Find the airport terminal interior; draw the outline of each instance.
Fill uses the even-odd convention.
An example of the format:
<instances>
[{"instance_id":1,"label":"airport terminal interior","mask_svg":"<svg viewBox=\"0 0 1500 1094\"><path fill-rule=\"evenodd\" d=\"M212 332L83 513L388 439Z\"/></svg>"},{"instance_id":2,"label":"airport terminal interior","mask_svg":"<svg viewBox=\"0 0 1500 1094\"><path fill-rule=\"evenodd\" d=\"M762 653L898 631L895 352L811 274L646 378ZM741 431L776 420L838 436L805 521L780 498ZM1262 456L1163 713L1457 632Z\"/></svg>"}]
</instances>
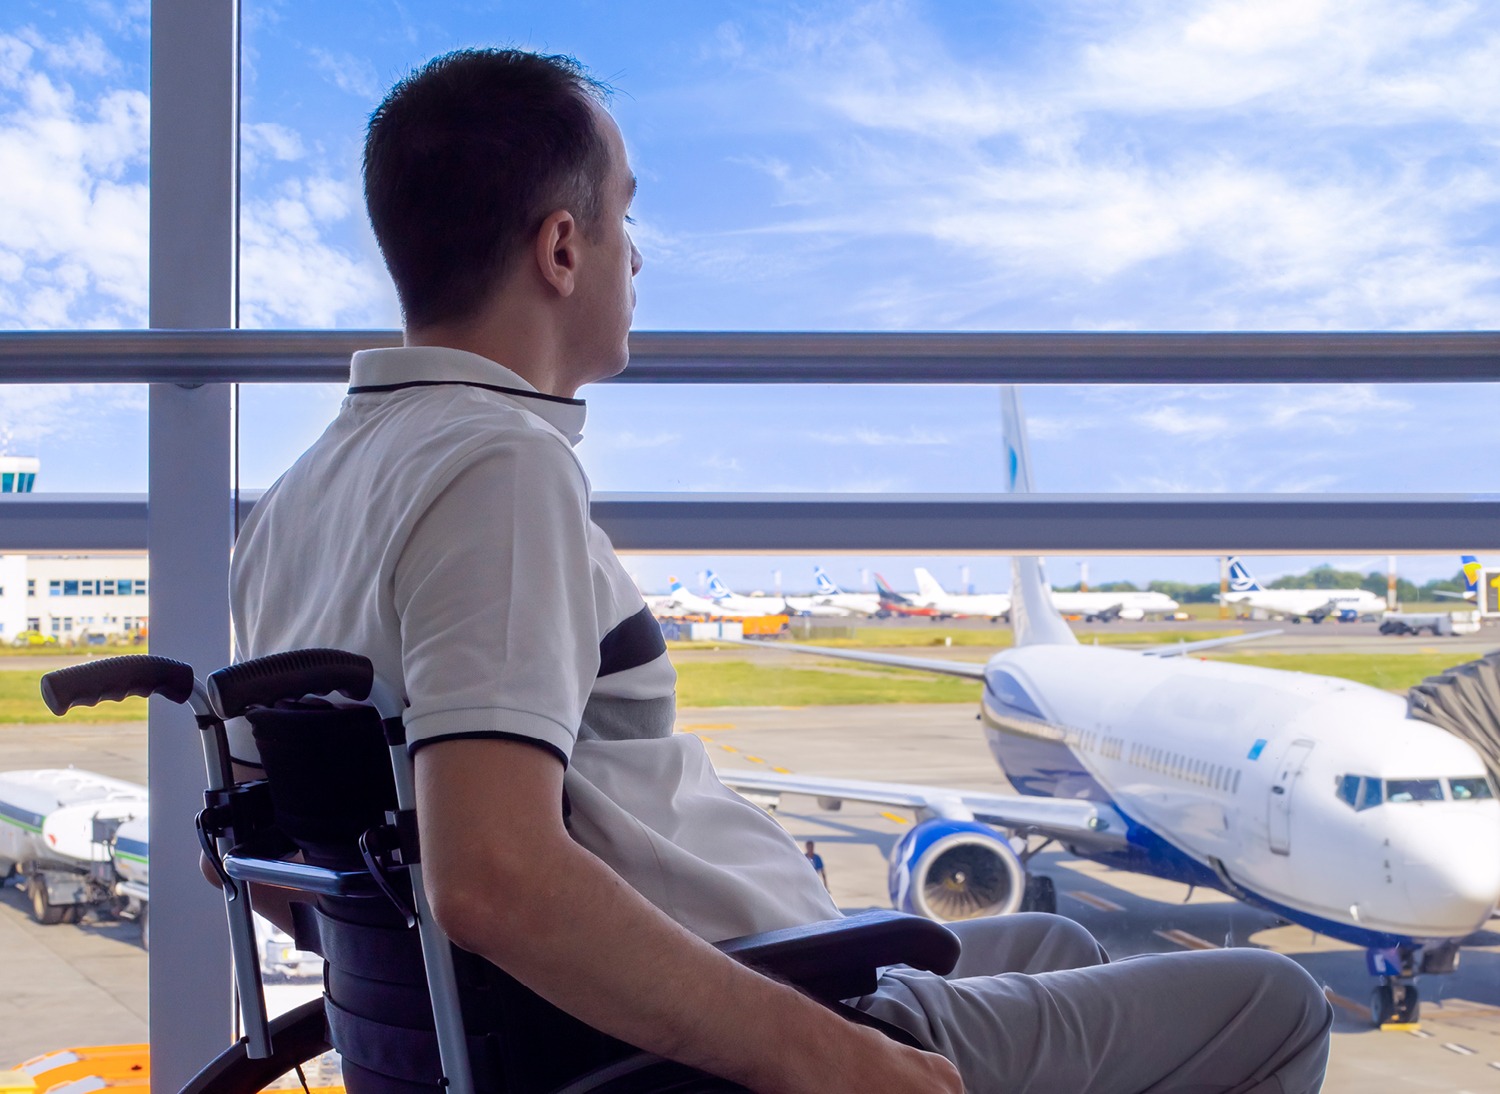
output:
<instances>
[{"instance_id":1,"label":"airport terminal interior","mask_svg":"<svg viewBox=\"0 0 1500 1094\"><path fill-rule=\"evenodd\" d=\"M613 542L677 670L675 734L698 739L723 783L771 816L816 865L841 912L893 911L940 923L1044 911L1082 923L1113 957L1251 947L1286 955L1314 978L1334 1010L1329 1094L1500 1091L1500 496L1486 491L1500 411L1500 335L1494 334L1495 112L1447 74L1485 71L1500 35L1495 13L1423 1L1340 15L1212 0L1162 7L959 3L664 5L635 21L591 3L294 5L272 0L22 0L0 12L0 977L0 1094L176 1091L259 1016L291 1014L323 998L324 960L263 917L241 919L204 877L231 847L193 829L219 709L201 679L235 660L225 588L236 537L265 492L340 410L352 351L399 344L401 316L364 215L358 170L364 123L390 84L427 57L465 42L567 51L607 81L639 182L631 229L643 256L626 381L592 385L579 460L591 480L593 518ZM188 662L200 680L101 686L104 659L153 656ZM336 1053L272 1080L273 1089L343 1090ZM231 808L211 796L209 833Z\"/></svg>"}]
</instances>

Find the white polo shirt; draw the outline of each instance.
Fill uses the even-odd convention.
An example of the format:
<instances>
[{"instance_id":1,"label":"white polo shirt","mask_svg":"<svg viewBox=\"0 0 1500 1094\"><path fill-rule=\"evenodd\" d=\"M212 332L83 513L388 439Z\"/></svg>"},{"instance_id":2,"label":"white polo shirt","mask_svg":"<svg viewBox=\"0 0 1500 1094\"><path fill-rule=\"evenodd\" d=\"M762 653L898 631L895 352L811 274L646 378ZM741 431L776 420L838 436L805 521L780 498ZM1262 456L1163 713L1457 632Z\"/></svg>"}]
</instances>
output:
<instances>
[{"instance_id":1,"label":"white polo shirt","mask_svg":"<svg viewBox=\"0 0 1500 1094\"><path fill-rule=\"evenodd\" d=\"M242 528L230 575L237 654L242 660L302 647L327 646L363 653L407 702L406 725L412 751L457 738L507 738L533 742L564 762L572 835L666 913L711 941L840 915L800 850L774 821L719 783L696 736L674 734L676 677L658 627L604 534L589 518L590 484L572 448L582 436L585 403L543 394L496 362L462 351L422 346L356 352L349 396L325 433L261 499ZM257 758L249 732L231 731L235 758L253 764Z\"/></svg>"}]
</instances>

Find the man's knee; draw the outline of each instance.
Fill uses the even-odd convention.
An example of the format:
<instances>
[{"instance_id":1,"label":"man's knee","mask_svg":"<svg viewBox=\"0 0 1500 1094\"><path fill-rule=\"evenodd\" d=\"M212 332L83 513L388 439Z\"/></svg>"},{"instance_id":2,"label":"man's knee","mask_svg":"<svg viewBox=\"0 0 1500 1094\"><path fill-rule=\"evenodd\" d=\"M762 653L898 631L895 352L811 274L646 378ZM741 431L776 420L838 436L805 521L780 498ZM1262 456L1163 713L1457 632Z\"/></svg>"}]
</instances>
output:
<instances>
[{"instance_id":1,"label":"man's knee","mask_svg":"<svg viewBox=\"0 0 1500 1094\"><path fill-rule=\"evenodd\" d=\"M1243 954L1249 963L1252 977L1261 987L1253 996L1268 1021L1279 1017L1284 1021L1288 1040L1305 1043L1323 1036L1331 1026L1333 1018L1332 1008L1322 988L1306 970L1286 956L1268 951L1247 949L1227 952Z\"/></svg>"},{"instance_id":2,"label":"man's knee","mask_svg":"<svg viewBox=\"0 0 1500 1094\"><path fill-rule=\"evenodd\" d=\"M1076 922L1063 916L1040 913L1019 913L1008 916L979 919L950 924L964 945L963 956L952 977L991 975L1009 972L1037 973L1087 967L1108 962L1108 957L1090 933Z\"/></svg>"}]
</instances>

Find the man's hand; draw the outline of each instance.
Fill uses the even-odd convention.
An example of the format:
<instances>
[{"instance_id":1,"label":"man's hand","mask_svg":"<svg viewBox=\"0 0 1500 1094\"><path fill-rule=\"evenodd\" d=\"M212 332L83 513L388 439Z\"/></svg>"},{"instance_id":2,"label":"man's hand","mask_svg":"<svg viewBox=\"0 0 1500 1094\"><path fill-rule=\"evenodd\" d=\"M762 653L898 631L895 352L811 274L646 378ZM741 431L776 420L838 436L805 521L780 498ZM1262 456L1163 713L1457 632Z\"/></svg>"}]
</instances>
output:
<instances>
[{"instance_id":1,"label":"man's hand","mask_svg":"<svg viewBox=\"0 0 1500 1094\"><path fill-rule=\"evenodd\" d=\"M596 1028L644 1049L773 1094L865 1094L872 1089L899 1094L959 1094L963 1088L952 1065L941 1057L908 1048L852 1023L789 987L742 966L675 923L568 835L561 821L563 764L542 748L509 739L436 742L416 754L417 796L424 877L437 922L459 946L486 957L543 997Z\"/></svg>"}]
</instances>

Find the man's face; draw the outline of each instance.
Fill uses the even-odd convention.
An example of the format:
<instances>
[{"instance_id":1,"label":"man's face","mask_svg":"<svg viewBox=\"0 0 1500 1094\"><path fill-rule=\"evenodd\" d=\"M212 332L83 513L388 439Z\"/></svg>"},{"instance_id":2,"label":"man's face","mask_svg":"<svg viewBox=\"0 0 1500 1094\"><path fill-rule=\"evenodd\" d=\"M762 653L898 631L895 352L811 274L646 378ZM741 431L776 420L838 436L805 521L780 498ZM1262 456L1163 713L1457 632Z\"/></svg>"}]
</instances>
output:
<instances>
[{"instance_id":1,"label":"man's face","mask_svg":"<svg viewBox=\"0 0 1500 1094\"><path fill-rule=\"evenodd\" d=\"M629 211L636 185L619 128L606 111L594 105L595 123L609 150L609 168L602 188L599 220L585 232L576 304L578 367L585 374L580 383L609 377L623 370L628 361L628 335L635 303L634 277L643 262L628 233Z\"/></svg>"}]
</instances>

